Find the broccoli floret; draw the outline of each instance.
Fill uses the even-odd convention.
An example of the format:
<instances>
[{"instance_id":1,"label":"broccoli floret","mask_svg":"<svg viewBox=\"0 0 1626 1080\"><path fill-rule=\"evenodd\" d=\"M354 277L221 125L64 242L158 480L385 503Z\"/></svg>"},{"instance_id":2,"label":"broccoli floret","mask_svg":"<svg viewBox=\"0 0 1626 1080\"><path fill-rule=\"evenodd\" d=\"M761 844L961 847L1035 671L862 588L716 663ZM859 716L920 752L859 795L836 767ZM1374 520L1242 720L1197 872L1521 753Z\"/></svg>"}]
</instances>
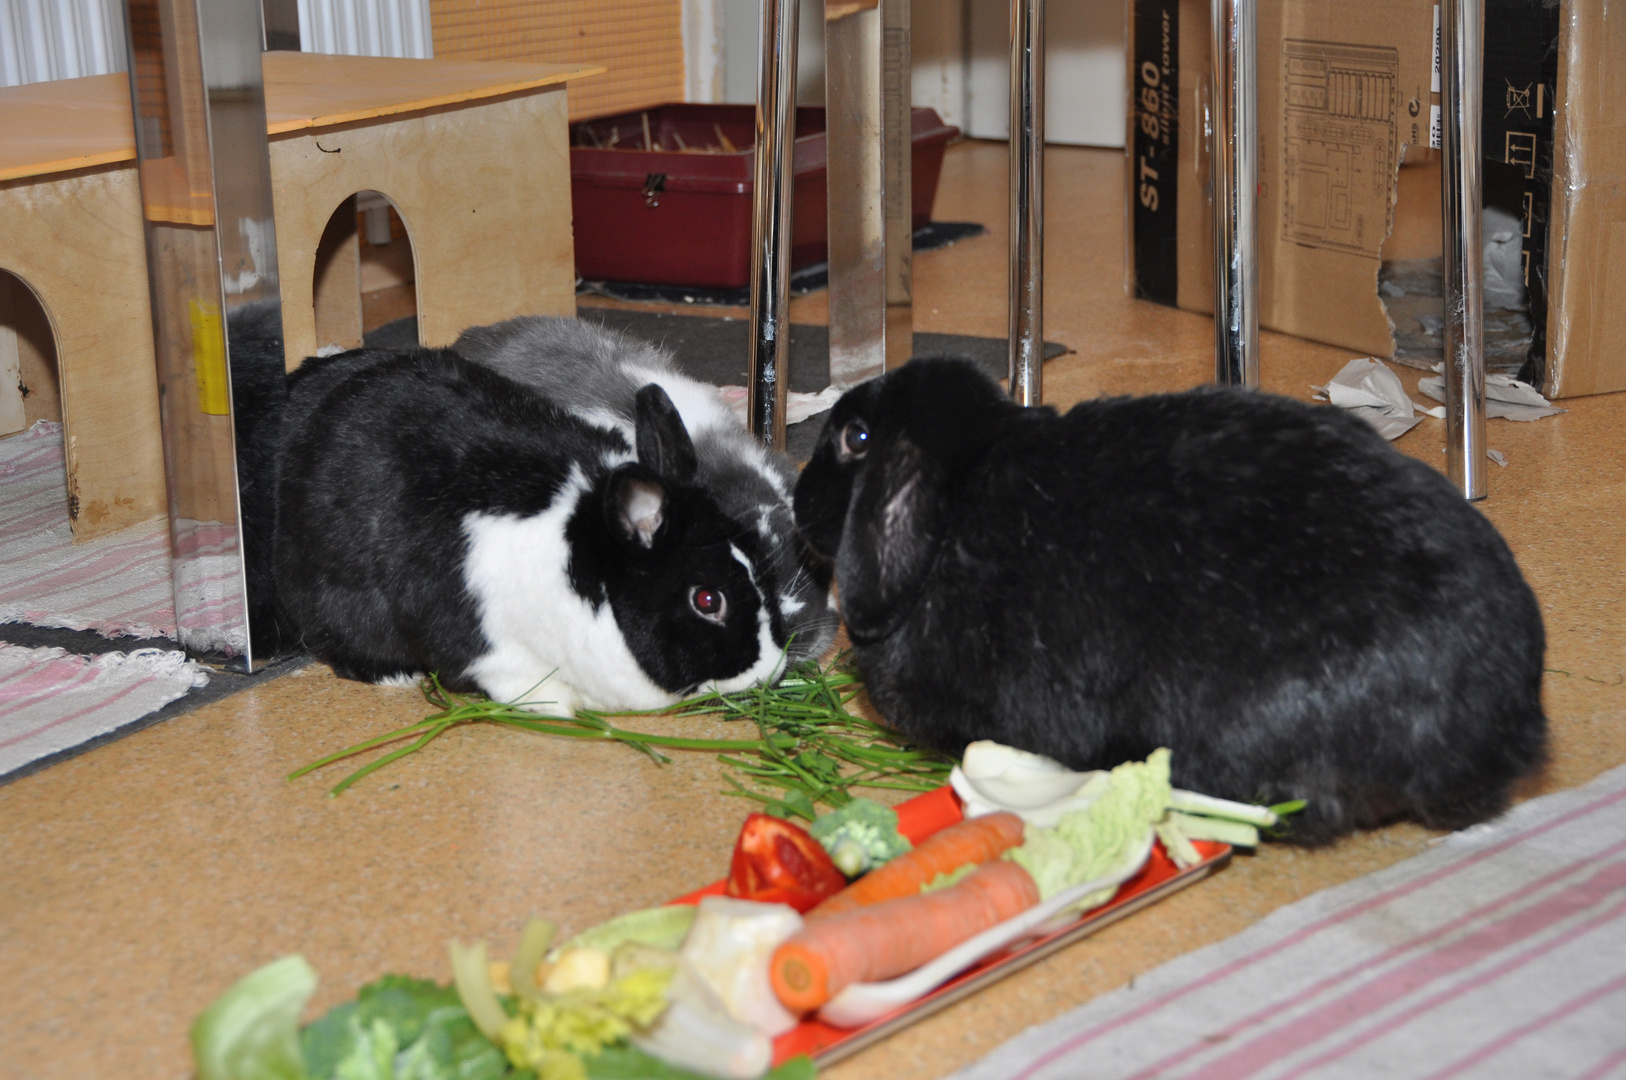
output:
<instances>
[{"instance_id":1,"label":"broccoli floret","mask_svg":"<svg viewBox=\"0 0 1626 1080\"><path fill-rule=\"evenodd\" d=\"M912 845L898 830L898 819L895 811L866 798L856 798L839 809L818 818L808 830L830 854L837 867L848 877L852 878L909 850Z\"/></svg>"}]
</instances>

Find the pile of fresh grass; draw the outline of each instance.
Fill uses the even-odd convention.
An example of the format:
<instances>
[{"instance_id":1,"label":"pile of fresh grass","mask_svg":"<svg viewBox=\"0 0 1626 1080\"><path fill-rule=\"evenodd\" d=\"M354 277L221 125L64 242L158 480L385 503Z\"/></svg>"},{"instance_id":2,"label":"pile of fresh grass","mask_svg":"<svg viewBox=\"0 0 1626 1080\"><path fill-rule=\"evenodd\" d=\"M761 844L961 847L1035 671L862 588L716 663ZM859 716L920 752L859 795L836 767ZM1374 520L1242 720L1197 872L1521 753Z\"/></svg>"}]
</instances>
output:
<instances>
[{"instance_id":1,"label":"pile of fresh grass","mask_svg":"<svg viewBox=\"0 0 1626 1080\"><path fill-rule=\"evenodd\" d=\"M853 787L919 793L946 783L953 759L913 743L849 708L863 688L844 653L825 664L808 662L795 666L778 684L730 693L706 693L664 709L637 713L602 713L583 709L574 717L550 716L474 694L451 693L433 675L422 684L423 695L437 711L423 720L324 757L290 774L292 780L354 755L404 742L359 768L337 784L330 793L336 796L368 775L420 749L453 726L484 722L552 736L620 742L662 763L670 760L665 751L710 751L725 767L726 793L760 802L769 813L814 819L817 803L836 808L851 799ZM612 718L633 716L687 720L710 716L750 724L757 736L732 739L698 739L628 730L611 722Z\"/></svg>"}]
</instances>

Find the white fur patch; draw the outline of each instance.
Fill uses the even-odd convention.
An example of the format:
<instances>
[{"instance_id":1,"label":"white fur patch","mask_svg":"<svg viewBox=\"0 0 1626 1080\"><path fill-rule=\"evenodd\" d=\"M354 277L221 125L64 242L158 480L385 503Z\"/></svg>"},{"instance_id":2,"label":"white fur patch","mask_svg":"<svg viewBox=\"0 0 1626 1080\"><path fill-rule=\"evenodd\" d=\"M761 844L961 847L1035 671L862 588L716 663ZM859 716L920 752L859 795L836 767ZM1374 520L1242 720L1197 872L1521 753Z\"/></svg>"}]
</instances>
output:
<instances>
[{"instance_id":1,"label":"white fur patch","mask_svg":"<svg viewBox=\"0 0 1626 1080\"><path fill-rule=\"evenodd\" d=\"M415 689L425 676L421 673L401 673L376 680L375 685L403 688Z\"/></svg>"},{"instance_id":2,"label":"white fur patch","mask_svg":"<svg viewBox=\"0 0 1626 1080\"><path fill-rule=\"evenodd\" d=\"M652 383L660 386L671 400L691 437L700 430L722 428L736 428L738 423L715 388L669 371L648 368L628 367L628 373L640 386Z\"/></svg>"},{"instance_id":3,"label":"white fur patch","mask_svg":"<svg viewBox=\"0 0 1626 1080\"><path fill-rule=\"evenodd\" d=\"M609 604L597 608L573 590L567 574L570 551L563 531L588 485L577 468L549 509L532 517L470 513L463 523L470 547L464 569L466 585L479 604L482 631L493 647L470 667L470 673L492 699L521 703L534 711L570 715L581 706L611 710L659 708L677 699L648 678L626 645Z\"/></svg>"}]
</instances>

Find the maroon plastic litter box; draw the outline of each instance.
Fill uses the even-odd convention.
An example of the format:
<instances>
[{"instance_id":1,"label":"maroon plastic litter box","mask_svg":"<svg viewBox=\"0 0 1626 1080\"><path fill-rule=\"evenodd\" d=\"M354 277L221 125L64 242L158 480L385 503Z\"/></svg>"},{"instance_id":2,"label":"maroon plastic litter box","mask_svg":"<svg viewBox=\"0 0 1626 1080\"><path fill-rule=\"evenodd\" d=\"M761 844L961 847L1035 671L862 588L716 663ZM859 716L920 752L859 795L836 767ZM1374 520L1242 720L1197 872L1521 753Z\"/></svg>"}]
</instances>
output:
<instances>
[{"instance_id":1,"label":"maroon plastic litter box","mask_svg":"<svg viewBox=\"0 0 1626 1080\"><path fill-rule=\"evenodd\" d=\"M576 272L583 279L738 289L750 283L755 110L753 105L673 104L572 125L571 156ZM796 269L827 260L826 148L824 108L799 107L796 121L791 268ZM912 116L912 229L928 225L946 145L960 130L943 122L933 109L916 108Z\"/></svg>"}]
</instances>

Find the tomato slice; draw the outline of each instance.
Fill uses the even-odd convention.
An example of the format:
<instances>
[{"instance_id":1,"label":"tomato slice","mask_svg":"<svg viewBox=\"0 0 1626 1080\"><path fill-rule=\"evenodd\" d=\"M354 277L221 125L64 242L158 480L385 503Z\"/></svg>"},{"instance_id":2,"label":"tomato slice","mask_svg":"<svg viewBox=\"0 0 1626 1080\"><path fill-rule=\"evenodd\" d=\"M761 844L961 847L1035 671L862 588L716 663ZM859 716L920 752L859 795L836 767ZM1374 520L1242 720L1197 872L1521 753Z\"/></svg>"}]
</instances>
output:
<instances>
[{"instance_id":1,"label":"tomato slice","mask_svg":"<svg viewBox=\"0 0 1626 1080\"><path fill-rule=\"evenodd\" d=\"M746 818L733 852L730 874L724 891L728 896L770 903L784 903L804 913L846 886L847 881L819 842L803 829L793 823L763 813L753 813Z\"/></svg>"}]
</instances>

